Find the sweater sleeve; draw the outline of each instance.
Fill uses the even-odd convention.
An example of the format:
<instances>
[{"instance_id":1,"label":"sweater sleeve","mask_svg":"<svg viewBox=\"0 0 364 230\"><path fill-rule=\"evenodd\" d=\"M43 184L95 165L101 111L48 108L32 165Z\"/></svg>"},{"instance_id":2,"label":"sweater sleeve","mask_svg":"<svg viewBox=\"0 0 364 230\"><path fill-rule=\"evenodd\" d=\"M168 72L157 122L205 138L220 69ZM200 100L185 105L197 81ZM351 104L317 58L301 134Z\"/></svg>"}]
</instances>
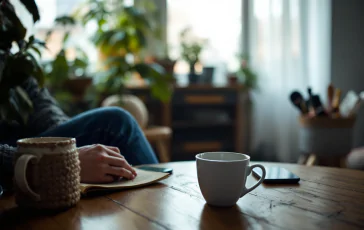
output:
<instances>
[{"instance_id":1,"label":"sweater sleeve","mask_svg":"<svg viewBox=\"0 0 364 230\"><path fill-rule=\"evenodd\" d=\"M0 144L0 174L3 175L12 175L13 173L13 158L16 151L16 148L10 146L5 144L6 145Z\"/></svg>"},{"instance_id":2,"label":"sweater sleeve","mask_svg":"<svg viewBox=\"0 0 364 230\"><path fill-rule=\"evenodd\" d=\"M21 87L28 93L29 97L33 103L34 110L32 114L30 115L26 129L29 133L26 134L29 136L35 136L56 126L63 122L68 120L69 118L60 108L55 100L50 94L46 88L40 89L35 79L30 77ZM5 144L0 144L0 175L13 175L13 158L16 148Z\"/></svg>"},{"instance_id":3,"label":"sweater sleeve","mask_svg":"<svg viewBox=\"0 0 364 230\"><path fill-rule=\"evenodd\" d=\"M30 131L30 135L38 135L68 120L69 118L62 110L59 106L55 99L50 95L49 91L45 88L39 88L38 84L34 78L30 78L24 83L23 87L28 94L30 98L33 103L34 110L29 118L28 125L27 129Z\"/></svg>"}]
</instances>

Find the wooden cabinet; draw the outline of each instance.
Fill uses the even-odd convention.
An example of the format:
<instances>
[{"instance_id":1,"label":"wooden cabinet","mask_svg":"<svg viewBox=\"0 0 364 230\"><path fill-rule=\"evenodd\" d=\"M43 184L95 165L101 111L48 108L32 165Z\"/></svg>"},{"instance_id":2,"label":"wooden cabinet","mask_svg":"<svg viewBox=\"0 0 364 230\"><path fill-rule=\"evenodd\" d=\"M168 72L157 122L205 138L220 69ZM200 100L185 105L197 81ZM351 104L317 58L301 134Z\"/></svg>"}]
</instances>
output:
<instances>
[{"instance_id":1,"label":"wooden cabinet","mask_svg":"<svg viewBox=\"0 0 364 230\"><path fill-rule=\"evenodd\" d=\"M197 153L208 151L226 151L245 152L247 147L247 135L249 131L247 128L247 114L245 110L248 98L246 90L242 87L236 86L217 87L211 86L199 86L195 86L179 87L175 87L172 99L170 103L162 104L152 99L147 88L136 88L130 89L131 93L141 98L147 106L151 117L151 121L150 125L162 125L172 127L173 133L171 148L172 160L193 160Z\"/></svg>"}]
</instances>

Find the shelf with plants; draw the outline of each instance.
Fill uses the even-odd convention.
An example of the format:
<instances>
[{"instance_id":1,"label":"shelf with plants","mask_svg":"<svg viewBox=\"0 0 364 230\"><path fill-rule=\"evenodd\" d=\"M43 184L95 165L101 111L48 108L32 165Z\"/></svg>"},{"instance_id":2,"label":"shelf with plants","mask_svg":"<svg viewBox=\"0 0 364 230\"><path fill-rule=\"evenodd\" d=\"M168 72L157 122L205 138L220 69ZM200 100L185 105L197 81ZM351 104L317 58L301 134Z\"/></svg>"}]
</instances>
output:
<instances>
[{"instance_id":1,"label":"shelf with plants","mask_svg":"<svg viewBox=\"0 0 364 230\"><path fill-rule=\"evenodd\" d=\"M141 0L132 5L126 5L123 0L118 1L110 0L85 0L79 6L75 12L58 17L54 24L57 29L64 32L60 50L53 59L44 63L46 82L52 93L60 103L64 110L73 112L79 108L89 109L100 106L102 101L107 97L113 95L118 95L122 96L129 93L126 87L129 81L136 77L142 78L152 90L151 98L158 101L168 101L171 95L173 79L172 75L157 61L151 62L146 59L147 52L150 39L159 39L158 25L154 21L157 9L151 1ZM90 63L85 52L77 45L72 44L68 41L74 41L72 31L76 28L81 29L91 24L96 25L96 29L88 32L88 39L98 52L98 58L97 63ZM76 58L70 59L66 54L70 51L75 54ZM48 34L46 40L52 35L53 29Z\"/></svg>"}]
</instances>

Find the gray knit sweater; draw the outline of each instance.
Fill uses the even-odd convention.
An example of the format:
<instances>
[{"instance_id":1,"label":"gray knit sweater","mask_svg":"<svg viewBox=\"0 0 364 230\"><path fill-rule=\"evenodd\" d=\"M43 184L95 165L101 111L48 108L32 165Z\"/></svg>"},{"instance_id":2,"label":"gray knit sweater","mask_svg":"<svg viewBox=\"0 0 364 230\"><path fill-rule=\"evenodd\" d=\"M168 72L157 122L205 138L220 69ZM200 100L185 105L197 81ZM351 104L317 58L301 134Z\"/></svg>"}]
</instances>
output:
<instances>
[{"instance_id":1,"label":"gray knit sweater","mask_svg":"<svg viewBox=\"0 0 364 230\"><path fill-rule=\"evenodd\" d=\"M36 136L68 120L69 118L59 107L57 103L45 88L40 89L35 79L30 77L22 86L22 87L28 94L33 103L34 111L30 116L27 125L23 126L15 122L9 124L0 120L0 144L0 155L0 174L13 174L13 163L12 161L14 153L16 150L16 146L10 146L5 143L13 142L18 139L23 138Z\"/></svg>"}]
</instances>

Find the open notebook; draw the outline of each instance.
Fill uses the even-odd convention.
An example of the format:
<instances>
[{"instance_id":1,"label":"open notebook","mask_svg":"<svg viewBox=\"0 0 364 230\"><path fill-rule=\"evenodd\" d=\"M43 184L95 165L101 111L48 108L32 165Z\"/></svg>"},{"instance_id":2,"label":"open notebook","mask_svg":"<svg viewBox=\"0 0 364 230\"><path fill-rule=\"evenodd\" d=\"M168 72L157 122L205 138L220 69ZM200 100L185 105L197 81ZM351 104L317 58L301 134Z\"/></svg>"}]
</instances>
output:
<instances>
[{"instance_id":1,"label":"open notebook","mask_svg":"<svg viewBox=\"0 0 364 230\"><path fill-rule=\"evenodd\" d=\"M84 196L85 195L90 192L94 191L111 190L117 190L134 188L148 185L157 182L166 178L171 174L165 173L142 170L135 168L137 175L134 180L121 179L118 181L106 184L89 184L81 183L81 192Z\"/></svg>"}]
</instances>

